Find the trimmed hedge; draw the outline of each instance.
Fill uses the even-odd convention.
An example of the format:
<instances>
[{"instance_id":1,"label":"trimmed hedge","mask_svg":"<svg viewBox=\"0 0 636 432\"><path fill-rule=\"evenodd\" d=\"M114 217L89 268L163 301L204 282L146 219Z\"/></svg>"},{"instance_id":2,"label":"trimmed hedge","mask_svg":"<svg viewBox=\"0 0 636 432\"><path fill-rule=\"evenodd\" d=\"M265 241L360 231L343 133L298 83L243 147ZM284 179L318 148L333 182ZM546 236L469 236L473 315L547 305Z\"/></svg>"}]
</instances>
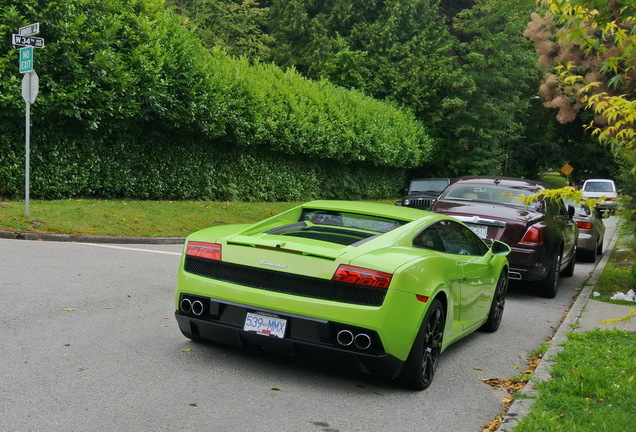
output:
<instances>
[{"instance_id":1,"label":"trimmed hedge","mask_svg":"<svg viewBox=\"0 0 636 432\"><path fill-rule=\"evenodd\" d=\"M407 169L427 162L432 144L422 125L409 111L324 82L309 81L292 70L284 72L273 66L234 59L219 51L207 52L195 35L185 30L180 17L164 9L161 2L149 0L124 1L119 0L52 2L40 10L36 0L26 0L16 5L9 0L0 0L0 31L9 32L29 22L39 21L47 45L36 52L35 66L40 76L40 93L32 106L31 161L31 197L48 199L85 196L169 199L300 200L314 198L373 198L395 196L404 184ZM0 38L0 196L20 197L24 189L24 119L17 65L17 51Z\"/></svg>"}]
</instances>

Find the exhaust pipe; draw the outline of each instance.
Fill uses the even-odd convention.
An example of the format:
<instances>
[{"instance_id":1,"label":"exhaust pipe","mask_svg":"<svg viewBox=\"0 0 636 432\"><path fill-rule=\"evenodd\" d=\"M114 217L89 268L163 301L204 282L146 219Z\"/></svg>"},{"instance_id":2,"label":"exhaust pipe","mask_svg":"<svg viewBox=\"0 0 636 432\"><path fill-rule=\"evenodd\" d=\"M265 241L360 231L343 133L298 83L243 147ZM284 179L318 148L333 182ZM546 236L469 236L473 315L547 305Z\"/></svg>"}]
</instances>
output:
<instances>
[{"instance_id":1,"label":"exhaust pipe","mask_svg":"<svg viewBox=\"0 0 636 432\"><path fill-rule=\"evenodd\" d=\"M354 337L351 331L347 330L341 330L337 335L337 340L340 345L345 346L349 346L353 343L354 339Z\"/></svg>"},{"instance_id":2,"label":"exhaust pipe","mask_svg":"<svg viewBox=\"0 0 636 432\"><path fill-rule=\"evenodd\" d=\"M182 311L187 314L188 312L189 314L192 310L192 305L193 307L191 300L187 298L182 298L180 306Z\"/></svg>"},{"instance_id":3,"label":"exhaust pipe","mask_svg":"<svg viewBox=\"0 0 636 432\"><path fill-rule=\"evenodd\" d=\"M511 272L513 271L509 272L509 279L514 280L522 280L522 277L520 273L518 272Z\"/></svg>"},{"instance_id":4,"label":"exhaust pipe","mask_svg":"<svg viewBox=\"0 0 636 432\"><path fill-rule=\"evenodd\" d=\"M204 309L203 303L199 300L194 300L196 301L192 302L192 313L197 316L199 316L203 313Z\"/></svg>"},{"instance_id":5,"label":"exhaust pipe","mask_svg":"<svg viewBox=\"0 0 636 432\"><path fill-rule=\"evenodd\" d=\"M356 335L354 339L354 341L356 348L363 350L370 348L371 344L371 340L370 336L364 333L359 333L361 334Z\"/></svg>"}]
</instances>

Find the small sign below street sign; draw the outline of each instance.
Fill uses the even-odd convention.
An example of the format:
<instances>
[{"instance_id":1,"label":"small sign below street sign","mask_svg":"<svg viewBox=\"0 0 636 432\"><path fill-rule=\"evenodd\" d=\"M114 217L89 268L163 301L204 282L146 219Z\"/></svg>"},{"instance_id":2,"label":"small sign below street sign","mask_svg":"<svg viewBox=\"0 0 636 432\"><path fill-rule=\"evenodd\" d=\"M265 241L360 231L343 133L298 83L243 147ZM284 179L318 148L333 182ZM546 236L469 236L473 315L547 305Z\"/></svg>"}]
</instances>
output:
<instances>
[{"instance_id":1,"label":"small sign below street sign","mask_svg":"<svg viewBox=\"0 0 636 432\"><path fill-rule=\"evenodd\" d=\"M20 53L19 70L20 73L27 73L33 70L34 64L33 47L25 47L20 49Z\"/></svg>"},{"instance_id":2,"label":"small sign below street sign","mask_svg":"<svg viewBox=\"0 0 636 432\"><path fill-rule=\"evenodd\" d=\"M24 74L22 82L22 96L25 102L30 104L34 102L37 96L39 88L39 78L35 70Z\"/></svg>"},{"instance_id":3,"label":"small sign below street sign","mask_svg":"<svg viewBox=\"0 0 636 432\"><path fill-rule=\"evenodd\" d=\"M22 36L18 34L12 34L12 44L18 46L30 46L38 48L44 48L44 39L42 38L30 36Z\"/></svg>"},{"instance_id":4,"label":"small sign below street sign","mask_svg":"<svg viewBox=\"0 0 636 432\"><path fill-rule=\"evenodd\" d=\"M21 36L28 36L33 35L39 33L39 29L40 25L39 22L35 23L19 28L18 34Z\"/></svg>"}]
</instances>

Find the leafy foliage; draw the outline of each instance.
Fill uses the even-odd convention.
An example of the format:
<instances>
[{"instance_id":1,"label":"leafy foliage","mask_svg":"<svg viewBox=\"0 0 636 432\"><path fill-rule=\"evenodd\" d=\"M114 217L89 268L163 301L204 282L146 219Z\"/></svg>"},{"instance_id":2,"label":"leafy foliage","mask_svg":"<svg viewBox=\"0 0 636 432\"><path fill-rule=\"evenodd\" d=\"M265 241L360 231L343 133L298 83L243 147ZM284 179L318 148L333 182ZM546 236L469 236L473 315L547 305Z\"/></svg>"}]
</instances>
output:
<instances>
[{"instance_id":1,"label":"leafy foliage","mask_svg":"<svg viewBox=\"0 0 636 432\"><path fill-rule=\"evenodd\" d=\"M271 59L282 67L293 67L306 76L327 79L344 87L358 89L379 99L395 101L411 109L435 138L434 159L416 169L419 175L511 174L524 171L513 159L517 151L530 149L525 136L530 96L535 94L539 78L536 67L536 54L522 33L534 4L532 0L503 1L499 0L455 1L422 0L370 2L292 0L273 0L264 21L276 42L271 51ZM529 157L519 157L522 161L537 160L536 153ZM537 153L545 153L541 147Z\"/></svg>"},{"instance_id":2,"label":"leafy foliage","mask_svg":"<svg viewBox=\"0 0 636 432\"><path fill-rule=\"evenodd\" d=\"M572 121L582 109L590 109L596 117L587 121L587 128L611 149L616 158L629 160L633 173L636 166L636 131L636 87L634 83L636 69L636 8L632 2L588 0L546 0L541 2L546 8L544 15L534 15L526 33L534 42L541 55L541 63L546 69L546 80L540 92L549 105L559 109L559 121L564 122Z\"/></svg>"},{"instance_id":3,"label":"leafy foliage","mask_svg":"<svg viewBox=\"0 0 636 432\"><path fill-rule=\"evenodd\" d=\"M526 0L490 0L486 1L476 1L474 7L459 12L453 21L453 34L458 38L455 53L462 68L448 97L444 99L442 106L447 122L455 126L446 129L445 141L452 150L453 157L451 163L457 172L476 175L496 175L514 172L516 167L513 157L517 152L529 149L525 135L528 110L531 104L531 96L539 82L535 65L536 59L531 44L521 35L533 2Z\"/></svg>"},{"instance_id":4,"label":"leafy foliage","mask_svg":"<svg viewBox=\"0 0 636 432\"><path fill-rule=\"evenodd\" d=\"M35 67L40 73L40 93L32 109L32 196L46 198L85 196L157 198L190 198L264 200L305 198L317 196L344 197L394 196L404 180L405 169L428 159L431 141L420 122L408 111L325 82L311 82L292 70L285 72L273 66L232 58L220 50L207 50L194 33L185 29L182 17L164 8L161 0L43 2L27 0L17 5L0 0L1 29L7 34L30 22L39 21L47 47L36 51ZM22 191L22 107L16 55L7 38L0 41L0 195L19 196Z\"/></svg>"}]
</instances>

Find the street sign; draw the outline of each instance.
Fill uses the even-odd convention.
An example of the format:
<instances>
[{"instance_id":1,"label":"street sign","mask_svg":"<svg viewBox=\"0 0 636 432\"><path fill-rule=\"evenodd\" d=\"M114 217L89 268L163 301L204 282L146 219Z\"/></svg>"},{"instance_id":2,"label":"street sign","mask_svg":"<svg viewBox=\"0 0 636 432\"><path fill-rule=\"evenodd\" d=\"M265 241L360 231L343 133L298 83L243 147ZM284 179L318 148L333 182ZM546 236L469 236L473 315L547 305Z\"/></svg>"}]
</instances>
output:
<instances>
[{"instance_id":1,"label":"street sign","mask_svg":"<svg viewBox=\"0 0 636 432\"><path fill-rule=\"evenodd\" d=\"M12 44L18 46L30 46L38 48L44 48L44 39L42 38L30 36L22 36L18 34L12 34Z\"/></svg>"},{"instance_id":2,"label":"street sign","mask_svg":"<svg viewBox=\"0 0 636 432\"><path fill-rule=\"evenodd\" d=\"M19 72L22 73L27 73L33 70L34 64L33 47L25 47L20 49Z\"/></svg>"},{"instance_id":3,"label":"street sign","mask_svg":"<svg viewBox=\"0 0 636 432\"><path fill-rule=\"evenodd\" d=\"M24 74L22 82L22 96L25 102L30 104L34 102L37 96L39 88L39 78L35 70Z\"/></svg>"},{"instance_id":4,"label":"street sign","mask_svg":"<svg viewBox=\"0 0 636 432\"><path fill-rule=\"evenodd\" d=\"M39 26L40 26L39 22L35 23L19 28L18 34L21 36L28 36L33 35L39 33Z\"/></svg>"},{"instance_id":5,"label":"street sign","mask_svg":"<svg viewBox=\"0 0 636 432\"><path fill-rule=\"evenodd\" d=\"M568 176L573 172L574 168L568 163L564 164L560 171L565 175Z\"/></svg>"}]
</instances>

